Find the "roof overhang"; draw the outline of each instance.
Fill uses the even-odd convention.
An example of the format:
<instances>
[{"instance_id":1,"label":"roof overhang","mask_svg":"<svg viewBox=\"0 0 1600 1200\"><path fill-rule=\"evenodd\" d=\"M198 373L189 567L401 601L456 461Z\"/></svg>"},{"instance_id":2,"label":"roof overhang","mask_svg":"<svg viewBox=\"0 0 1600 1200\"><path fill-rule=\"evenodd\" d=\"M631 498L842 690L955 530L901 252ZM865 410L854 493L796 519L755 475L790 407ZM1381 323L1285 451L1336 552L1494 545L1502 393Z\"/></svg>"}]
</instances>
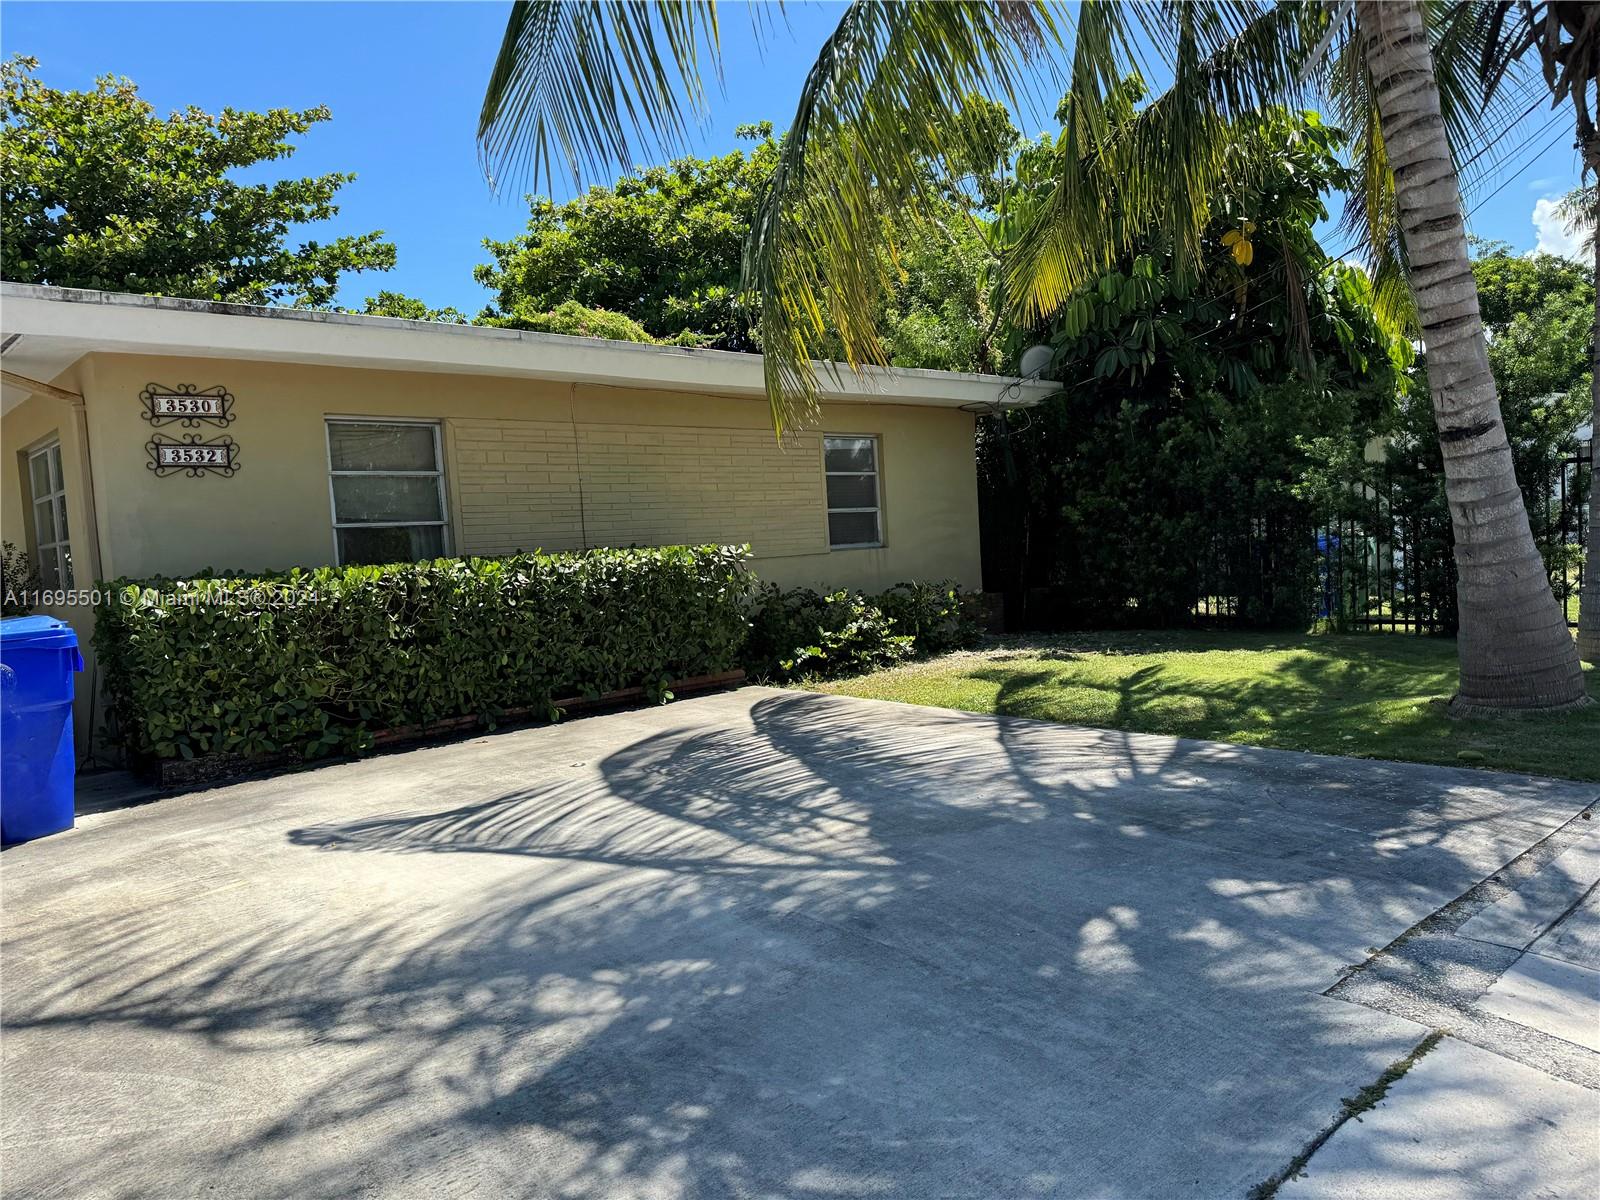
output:
<instances>
[{"instance_id":1,"label":"roof overhang","mask_svg":"<svg viewBox=\"0 0 1600 1200\"><path fill-rule=\"evenodd\" d=\"M0 286L0 343L7 372L48 382L86 354L101 352L179 357L220 358L551 380L691 393L757 397L765 395L762 356L410 320L5 283ZM1058 384L1010 377L892 368L851 369L840 364L817 363L821 400L990 410L1032 406L1059 389ZM7 384L4 389L6 412L28 394Z\"/></svg>"}]
</instances>

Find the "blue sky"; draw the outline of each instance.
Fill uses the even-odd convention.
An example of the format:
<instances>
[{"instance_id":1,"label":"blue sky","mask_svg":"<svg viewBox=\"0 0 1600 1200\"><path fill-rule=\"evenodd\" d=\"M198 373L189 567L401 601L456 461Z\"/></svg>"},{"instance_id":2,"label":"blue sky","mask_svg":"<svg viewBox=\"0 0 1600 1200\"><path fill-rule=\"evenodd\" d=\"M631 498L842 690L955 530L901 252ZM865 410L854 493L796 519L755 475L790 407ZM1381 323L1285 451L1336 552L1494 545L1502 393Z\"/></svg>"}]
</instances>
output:
<instances>
[{"instance_id":1,"label":"blue sky","mask_svg":"<svg viewBox=\"0 0 1600 1200\"><path fill-rule=\"evenodd\" d=\"M275 175L352 171L359 177L340 194L341 212L329 232L362 232L380 227L399 247L396 271L349 277L340 302L354 306L383 287L476 313L490 296L470 278L472 267L487 258L482 239L508 237L523 228L526 209L516 188L492 195L476 161L475 118L508 8L503 3L6 3L0 5L0 51L38 57L41 77L53 86L83 88L104 72L129 76L160 110L193 105L206 109L330 106L334 119L311 130L292 158L271 168ZM695 150L718 153L734 147L735 125L765 119L786 128L806 70L839 15L837 3L789 3L763 49L752 35L749 16L735 4L724 7L724 82ZM1544 204L1574 186L1579 172L1568 120L1540 110L1507 136L1511 166L1468 200L1472 232L1530 250L1541 240L1534 221L1536 205L1545 219L1544 246L1560 250L1562 234ZM1030 135L1044 128L1044 114L1030 114L1019 123ZM1332 252L1346 248L1335 233L1323 240ZM571 194L570 181L560 180L556 196Z\"/></svg>"}]
</instances>

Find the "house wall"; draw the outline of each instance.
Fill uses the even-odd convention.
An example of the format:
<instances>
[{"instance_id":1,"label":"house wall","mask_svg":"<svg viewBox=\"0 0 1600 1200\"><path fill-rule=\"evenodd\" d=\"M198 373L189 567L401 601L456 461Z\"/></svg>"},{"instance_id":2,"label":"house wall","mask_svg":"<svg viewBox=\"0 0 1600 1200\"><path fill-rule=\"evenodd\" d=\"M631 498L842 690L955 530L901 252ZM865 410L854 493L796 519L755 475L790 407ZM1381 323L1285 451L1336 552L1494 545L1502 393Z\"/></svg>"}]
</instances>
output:
<instances>
[{"instance_id":1,"label":"house wall","mask_svg":"<svg viewBox=\"0 0 1600 1200\"><path fill-rule=\"evenodd\" d=\"M236 361L98 354L79 364L99 514L99 577L191 574L204 569L253 571L330 563L335 557L324 418L350 416L440 420L454 553L481 554L605 545L748 541L759 576L782 584L879 589L905 579L954 579L971 588L980 584L972 415L955 410L881 404L826 404L816 426L775 442L766 401L490 377ZM239 471L234 477L154 477L145 448L151 432L138 396L149 383L226 387L235 397ZM884 542L882 548L828 551L821 435L835 433L878 435ZM69 405L35 398L4 418L6 499L21 487L13 449L42 434L46 411L65 425ZM80 467L64 455L69 482Z\"/></svg>"},{"instance_id":2,"label":"house wall","mask_svg":"<svg viewBox=\"0 0 1600 1200\"><path fill-rule=\"evenodd\" d=\"M972 589L980 586L973 418L958 410L878 404L827 404L816 426L775 441L766 401L501 378L240 361L97 354L53 381L86 397L81 413L66 401L35 396L4 416L0 431L0 521L5 539L31 548L33 537L24 454L51 437L60 437L77 588L120 577L187 576L206 569L255 571L330 564L335 558L325 421L331 415L439 420L453 553L483 555L628 544L751 543L757 575L785 586L884 588L905 579L953 579ZM239 445L237 475L157 478L147 466L150 430L138 394L151 383L226 387L235 397L236 420L227 429ZM822 456L823 433L879 436L883 547L829 551ZM98 708L92 646L93 608L86 603L40 609L75 626L89 664L78 689L76 733L83 751Z\"/></svg>"},{"instance_id":3,"label":"house wall","mask_svg":"<svg viewBox=\"0 0 1600 1200\"><path fill-rule=\"evenodd\" d=\"M51 441L59 441L75 591L91 591L98 571L97 546L93 537L94 512L86 486L88 476L83 419L69 402L45 396L32 396L4 416L0 432L0 537L34 555L36 549L31 488L27 466L28 454ZM35 607L35 612L65 621L75 629L86 664L75 689L75 726L81 755L94 704L96 672L92 641L95 614L91 602L77 603L69 593L65 603L49 603ZM52 382L71 391L79 389L79 371L72 370Z\"/></svg>"}]
</instances>

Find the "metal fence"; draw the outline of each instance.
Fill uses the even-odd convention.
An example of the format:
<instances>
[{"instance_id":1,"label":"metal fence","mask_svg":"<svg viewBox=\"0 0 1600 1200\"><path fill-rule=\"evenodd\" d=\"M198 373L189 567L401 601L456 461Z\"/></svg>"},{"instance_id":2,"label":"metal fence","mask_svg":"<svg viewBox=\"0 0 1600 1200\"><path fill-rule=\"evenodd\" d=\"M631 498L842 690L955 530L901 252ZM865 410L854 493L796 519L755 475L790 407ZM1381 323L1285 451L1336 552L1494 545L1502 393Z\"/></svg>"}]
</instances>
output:
<instances>
[{"instance_id":1,"label":"metal fence","mask_svg":"<svg viewBox=\"0 0 1600 1200\"><path fill-rule=\"evenodd\" d=\"M1436 501L1441 482L1436 476L1387 468L1381 478L1341 513L1324 522L1316 531L1321 593L1319 616L1347 628L1427 633L1453 633L1456 622L1456 579L1452 534L1444 507ZM1587 498L1590 485L1589 446L1585 445L1556 463L1548 479L1525 481L1530 525L1569 623L1576 626L1587 536Z\"/></svg>"},{"instance_id":2,"label":"metal fence","mask_svg":"<svg viewBox=\"0 0 1600 1200\"><path fill-rule=\"evenodd\" d=\"M1279 602L1272 591L1285 585L1287 560L1309 541L1311 553L1298 561L1313 574L1317 616L1341 628L1420 633L1453 633L1456 626L1456 576L1450 520L1441 499L1442 481L1438 474L1391 465L1375 469L1370 481L1353 487L1335 512L1325 512L1307 528L1270 530L1256 525L1221 536L1198 557L1197 574L1201 582L1191 616L1200 624L1234 625L1256 623ZM1532 531L1570 625L1576 626L1584 569L1584 549L1589 539L1587 499L1592 485L1588 443L1555 464L1547 479L1523 481Z\"/></svg>"}]
</instances>

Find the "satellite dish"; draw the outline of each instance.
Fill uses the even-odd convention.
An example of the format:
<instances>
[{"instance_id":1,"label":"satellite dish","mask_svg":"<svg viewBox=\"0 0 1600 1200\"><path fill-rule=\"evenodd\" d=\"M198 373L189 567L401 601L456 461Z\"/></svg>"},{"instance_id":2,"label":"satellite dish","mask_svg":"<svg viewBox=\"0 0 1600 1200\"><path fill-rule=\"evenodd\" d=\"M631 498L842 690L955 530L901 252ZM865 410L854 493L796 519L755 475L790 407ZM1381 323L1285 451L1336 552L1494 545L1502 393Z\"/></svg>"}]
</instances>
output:
<instances>
[{"instance_id":1,"label":"satellite dish","mask_svg":"<svg viewBox=\"0 0 1600 1200\"><path fill-rule=\"evenodd\" d=\"M1020 358L1019 366L1021 375L1026 378L1037 379L1049 368L1053 360L1053 353L1049 347L1041 344L1036 344L1024 350Z\"/></svg>"}]
</instances>

